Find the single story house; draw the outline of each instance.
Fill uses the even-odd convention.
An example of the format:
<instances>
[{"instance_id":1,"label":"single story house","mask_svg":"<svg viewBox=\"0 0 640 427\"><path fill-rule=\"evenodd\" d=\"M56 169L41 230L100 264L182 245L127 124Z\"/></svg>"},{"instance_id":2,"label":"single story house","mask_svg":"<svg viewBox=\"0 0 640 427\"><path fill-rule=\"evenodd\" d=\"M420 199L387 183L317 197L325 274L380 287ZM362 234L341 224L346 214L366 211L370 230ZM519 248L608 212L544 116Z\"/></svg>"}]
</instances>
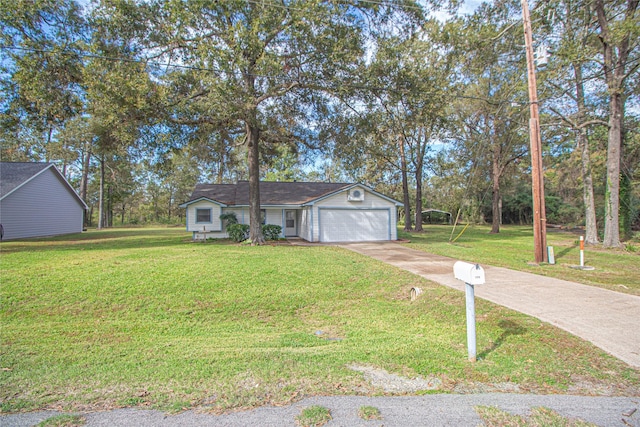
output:
<instances>
[{"instance_id":1,"label":"single story house","mask_svg":"<svg viewBox=\"0 0 640 427\"><path fill-rule=\"evenodd\" d=\"M282 237L298 237L311 242L340 242L397 240L397 207L402 204L362 184L307 182L260 182L260 191L262 223L282 226ZM186 208L186 229L193 233L193 239L202 239L212 237L228 237L225 228L225 223L219 218L222 213L235 212L239 224L249 224L249 181L240 181L235 184L198 184L189 201L180 206Z\"/></svg>"},{"instance_id":2,"label":"single story house","mask_svg":"<svg viewBox=\"0 0 640 427\"><path fill-rule=\"evenodd\" d=\"M48 236L82 232L83 228L84 212L88 207L64 177L52 163L30 162L0 162L0 223L4 240Z\"/></svg>"}]
</instances>

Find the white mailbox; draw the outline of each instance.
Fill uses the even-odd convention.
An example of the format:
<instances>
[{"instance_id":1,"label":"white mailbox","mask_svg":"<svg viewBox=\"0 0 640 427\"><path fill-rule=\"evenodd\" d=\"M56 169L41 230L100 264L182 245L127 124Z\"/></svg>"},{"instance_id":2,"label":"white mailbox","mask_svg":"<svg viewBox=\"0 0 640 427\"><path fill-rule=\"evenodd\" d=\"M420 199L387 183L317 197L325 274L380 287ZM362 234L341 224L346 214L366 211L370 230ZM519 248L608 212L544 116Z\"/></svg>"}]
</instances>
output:
<instances>
[{"instance_id":1,"label":"white mailbox","mask_svg":"<svg viewBox=\"0 0 640 427\"><path fill-rule=\"evenodd\" d=\"M454 277L468 284L473 285L480 285L485 283L485 276L484 269L480 265L476 264L469 263L461 261L457 261L454 265Z\"/></svg>"},{"instance_id":2,"label":"white mailbox","mask_svg":"<svg viewBox=\"0 0 640 427\"><path fill-rule=\"evenodd\" d=\"M480 285L485 283L485 274L483 268L478 265L461 261L457 261L454 265L454 278L465 282L466 310L467 336L468 357L469 361L476 362L476 337L475 316L474 285Z\"/></svg>"}]
</instances>

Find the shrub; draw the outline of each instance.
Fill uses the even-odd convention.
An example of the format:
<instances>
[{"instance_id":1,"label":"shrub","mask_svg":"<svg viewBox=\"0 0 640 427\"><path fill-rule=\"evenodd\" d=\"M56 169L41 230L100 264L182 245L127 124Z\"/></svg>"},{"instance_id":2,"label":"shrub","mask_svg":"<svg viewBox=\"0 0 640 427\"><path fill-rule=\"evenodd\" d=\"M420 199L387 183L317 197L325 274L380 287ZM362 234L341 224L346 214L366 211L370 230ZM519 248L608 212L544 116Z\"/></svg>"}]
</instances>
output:
<instances>
[{"instance_id":1,"label":"shrub","mask_svg":"<svg viewBox=\"0 0 640 427\"><path fill-rule=\"evenodd\" d=\"M242 242L248 239L250 234L249 230L250 226L247 224L229 223L227 226L227 231L229 236L233 241L238 242ZM262 226L263 237L267 240L277 240L280 238L282 227L277 225L267 224Z\"/></svg>"},{"instance_id":2,"label":"shrub","mask_svg":"<svg viewBox=\"0 0 640 427\"><path fill-rule=\"evenodd\" d=\"M229 236L233 241L238 242L242 242L249 238L249 225L245 224L240 224L234 223L236 224L229 224L227 227L227 231Z\"/></svg>"},{"instance_id":3,"label":"shrub","mask_svg":"<svg viewBox=\"0 0 640 427\"><path fill-rule=\"evenodd\" d=\"M282 231L282 227L277 225L269 224L267 224L262 226L262 231L265 239L268 240L278 240L280 237Z\"/></svg>"},{"instance_id":4,"label":"shrub","mask_svg":"<svg viewBox=\"0 0 640 427\"><path fill-rule=\"evenodd\" d=\"M228 225L238 224L237 216L236 216L235 212L228 212L220 215L219 218L224 221L226 220Z\"/></svg>"}]
</instances>

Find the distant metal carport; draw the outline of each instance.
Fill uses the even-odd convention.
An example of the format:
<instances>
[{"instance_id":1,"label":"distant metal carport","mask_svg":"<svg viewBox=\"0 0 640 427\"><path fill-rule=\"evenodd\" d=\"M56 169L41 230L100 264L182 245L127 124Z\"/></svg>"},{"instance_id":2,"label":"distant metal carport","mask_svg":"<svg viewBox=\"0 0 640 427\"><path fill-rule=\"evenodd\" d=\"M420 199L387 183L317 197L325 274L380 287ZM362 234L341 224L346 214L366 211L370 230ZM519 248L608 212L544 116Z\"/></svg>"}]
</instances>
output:
<instances>
[{"instance_id":1,"label":"distant metal carport","mask_svg":"<svg viewBox=\"0 0 640 427\"><path fill-rule=\"evenodd\" d=\"M431 213L435 212L437 213L444 214L448 215L449 220L448 221L449 224L452 224L452 214L449 212L441 210L435 209L430 209L432 208L428 209L422 210L423 222L425 222L424 220L424 216L426 213L429 217L430 220L431 218Z\"/></svg>"}]
</instances>

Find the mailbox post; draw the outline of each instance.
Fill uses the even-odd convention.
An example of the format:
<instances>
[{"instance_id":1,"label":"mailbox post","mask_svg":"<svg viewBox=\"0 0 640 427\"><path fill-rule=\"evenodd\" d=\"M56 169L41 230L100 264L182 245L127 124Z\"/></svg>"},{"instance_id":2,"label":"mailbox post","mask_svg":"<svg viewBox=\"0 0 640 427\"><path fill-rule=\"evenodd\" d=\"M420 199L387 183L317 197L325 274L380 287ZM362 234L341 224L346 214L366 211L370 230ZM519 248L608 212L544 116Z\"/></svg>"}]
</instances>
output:
<instances>
[{"instance_id":1,"label":"mailbox post","mask_svg":"<svg viewBox=\"0 0 640 427\"><path fill-rule=\"evenodd\" d=\"M454 277L459 280L465 282L466 306L467 345L468 349L468 359L472 362L476 362L476 338L475 315L474 285L485 284L485 276L483 268L477 264L473 264L461 261L457 261L454 265Z\"/></svg>"}]
</instances>

